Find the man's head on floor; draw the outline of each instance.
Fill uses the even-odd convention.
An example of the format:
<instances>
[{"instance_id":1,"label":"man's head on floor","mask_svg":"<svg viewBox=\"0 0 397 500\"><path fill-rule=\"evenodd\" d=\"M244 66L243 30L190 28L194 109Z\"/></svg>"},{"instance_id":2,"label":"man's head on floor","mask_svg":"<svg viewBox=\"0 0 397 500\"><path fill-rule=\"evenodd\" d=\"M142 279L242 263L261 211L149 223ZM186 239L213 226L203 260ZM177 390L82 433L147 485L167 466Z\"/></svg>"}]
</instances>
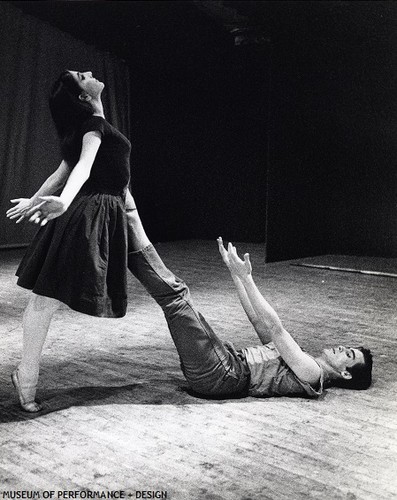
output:
<instances>
[{"instance_id":1,"label":"man's head on floor","mask_svg":"<svg viewBox=\"0 0 397 500\"><path fill-rule=\"evenodd\" d=\"M328 377L330 385L347 389L363 390L370 387L372 380L372 355L369 349L362 347L354 348L342 346L325 349L319 358Z\"/></svg>"}]
</instances>

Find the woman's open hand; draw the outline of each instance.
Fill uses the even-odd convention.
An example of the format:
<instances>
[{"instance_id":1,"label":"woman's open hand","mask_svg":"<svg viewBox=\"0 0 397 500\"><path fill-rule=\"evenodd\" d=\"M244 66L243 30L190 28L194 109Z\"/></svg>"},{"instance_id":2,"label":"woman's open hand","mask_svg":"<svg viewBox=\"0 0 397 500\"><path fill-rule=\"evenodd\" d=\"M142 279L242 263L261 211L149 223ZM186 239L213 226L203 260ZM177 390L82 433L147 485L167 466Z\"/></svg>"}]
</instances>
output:
<instances>
[{"instance_id":1,"label":"woman's open hand","mask_svg":"<svg viewBox=\"0 0 397 500\"><path fill-rule=\"evenodd\" d=\"M17 219L15 223L20 223L28 214L29 211L33 208L34 204L32 198L19 198L15 199L11 199L11 203L17 203L13 207L6 211L6 215L10 220Z\"/></svg>"},{"instance_id":2,"label":"woman's open hand","mask_svg":"<svg viewBox=\"0 0 397 500\"><path fill-rule=\"evenodd\" d=\"M29 221L44 226L48 221L56 218L60 216L65 213L68 207L65 202L61 197L57 196L43 196L38 198L43 201L28 211L27 215L31 215Z\"/></svg>"}]
</instances>

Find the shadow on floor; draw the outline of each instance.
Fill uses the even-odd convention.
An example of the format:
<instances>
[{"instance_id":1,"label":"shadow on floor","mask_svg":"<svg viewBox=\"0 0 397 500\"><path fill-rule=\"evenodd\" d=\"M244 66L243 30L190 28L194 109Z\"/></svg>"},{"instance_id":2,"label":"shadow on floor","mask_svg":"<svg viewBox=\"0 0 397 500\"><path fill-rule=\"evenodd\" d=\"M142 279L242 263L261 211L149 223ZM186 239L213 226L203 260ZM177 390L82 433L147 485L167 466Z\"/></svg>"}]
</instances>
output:
<instances>
[{"instance_id":1,"label":"shadow on floor","mask_svg":"<svg viewBox=\"0 0 397 500\"><path fill-rule=\"evenodd\" d=\"M44 407L41 412L30 414L22 410L17 401L17 396L14 390L8 392L0 391L0 398L2 402L0 406L0 423L30 420L73 407L85 406L118 405L158 405L169 404L176 405L199 404L220 404L237 399L241 400L247 397L241 396L223 398L217 397L204 397L193 391L187 386L179 385L180 381L168 381L150 380L150 381L124 385L102 386L87 386L70 388L50 389L42 391L42 400L39 392L37 400L42 402Z\"/></svg>"}]
</instances>

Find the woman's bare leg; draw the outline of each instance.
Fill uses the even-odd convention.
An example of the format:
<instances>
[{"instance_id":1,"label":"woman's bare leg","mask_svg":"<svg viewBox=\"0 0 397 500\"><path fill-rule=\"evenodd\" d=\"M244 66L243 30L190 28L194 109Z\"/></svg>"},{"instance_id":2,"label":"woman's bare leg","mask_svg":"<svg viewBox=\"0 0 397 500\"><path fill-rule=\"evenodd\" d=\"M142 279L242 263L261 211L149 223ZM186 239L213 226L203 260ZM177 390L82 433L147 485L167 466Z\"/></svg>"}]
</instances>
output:
<instances>
[{"instance_id":1,"label":"woman's bare leg","mask_svg":"<svg viewBox=\"0 0 397 500\"><path fill-rule=\"evenodd\" d=\"M60 301L47 297L33 294L25 310L23 318L23 345L22 358L17 371L18 385L17 390L22 395L24 402L34 402L39 372L40 359L43 347L53 315L60 305Z\"/></svg>"}]
</instances>

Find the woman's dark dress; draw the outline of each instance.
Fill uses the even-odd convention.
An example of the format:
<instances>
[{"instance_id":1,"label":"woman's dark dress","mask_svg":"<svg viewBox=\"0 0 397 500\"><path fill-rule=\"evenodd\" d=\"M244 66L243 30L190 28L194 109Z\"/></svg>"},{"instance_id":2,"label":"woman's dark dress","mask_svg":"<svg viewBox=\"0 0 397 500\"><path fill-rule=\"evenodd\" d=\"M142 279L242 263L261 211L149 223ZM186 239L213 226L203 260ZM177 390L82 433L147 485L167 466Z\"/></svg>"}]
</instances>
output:
<instances>
[{"instance_id":1,"label":"woman's dark dress","mask_svg":"<svg viewBox=\"0 0 397 500\"><path fill-rule=\"evenodd\" d=\"M63 215L49 222L39 230L27 251L16 273L18 277L18 285L30 289L35 293L62 301L73 309L93 316L110 317L121 317L125 315L127 303L127 231L125 207L125 196L130 176L130 167L129 160L131 145L128 139L102 118L97 116L92 116L84 124L80 131L81 139L86 132L94 130L100 131L102 140L88 180Z\"/></svg>"}]
</instances>

